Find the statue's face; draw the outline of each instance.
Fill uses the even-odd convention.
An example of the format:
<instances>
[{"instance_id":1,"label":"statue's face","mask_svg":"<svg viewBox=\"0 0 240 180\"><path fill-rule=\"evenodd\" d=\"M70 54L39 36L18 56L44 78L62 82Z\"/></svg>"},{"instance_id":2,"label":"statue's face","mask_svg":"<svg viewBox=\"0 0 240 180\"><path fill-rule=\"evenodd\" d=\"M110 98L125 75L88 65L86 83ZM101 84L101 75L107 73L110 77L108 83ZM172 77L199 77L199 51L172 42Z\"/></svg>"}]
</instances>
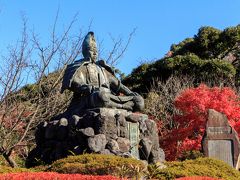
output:
<instances>
[{"instance_id":1,"label":"statue's face","mask_svg":"<svg viewBox=\"0 0 240 180\"><path fill-rule=\"evenodd\" d=\"M92 61L95 62L97 61L98 53L97 54L97 49L93 49L95 50L90 51L90 56Z\"/></svg>"}]
</instances>

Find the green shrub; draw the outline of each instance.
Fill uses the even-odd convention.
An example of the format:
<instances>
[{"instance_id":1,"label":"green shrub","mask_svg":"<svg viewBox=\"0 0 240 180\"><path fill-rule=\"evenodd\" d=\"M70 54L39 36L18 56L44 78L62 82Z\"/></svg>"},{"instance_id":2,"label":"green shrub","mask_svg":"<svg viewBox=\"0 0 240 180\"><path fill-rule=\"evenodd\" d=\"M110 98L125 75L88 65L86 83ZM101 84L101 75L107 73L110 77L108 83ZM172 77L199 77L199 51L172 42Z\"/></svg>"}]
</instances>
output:
<instances>
[{"instance_id":1,"label":"green shrub","mask_svg":"<svg viewBox=\"0 0 240 180\"><path fill-rule=\"evenodd\" d=\"M183 152L181 157L178 159L182 161L187 160L192 160L202 157L204 157L204 154L201 152L197 150L192 150L188 151L185 151Z\"/></svg>"},{"instance_id":2,"label":"green shrub","mask_svg":"<svg viewBox=\"0 0 240 180\"><path fill-rule=\"evenodd\" d=\"M3 173L12 173L27 172L31 172L31 170L30 169L22 168L12 168L8 166L4 166L0 165L0 174Z\"/></svg>"},{"instance_id":3,"label":"green shrub","mask_svg":"<svg viewBox=\"0 0 240 180\"><path fill-rule=\"evenodd\" d=\"M30 168L28 169L32 171L30 172L44 172L48 171L49 167L50 166L44 165L38 165L40 166L36 166L32 168Z\"/></svg>"},{"instance_id":4,"label":"green shrub","mask_svg":"<svg viewBox=\"0 0 240 180\"><path fill-rule=\"evenodd\" d=\"M157 172L155 173L153 178L155 178L163 180L169 180L182 177L195 176L204 176L223 179L226 180L233 180L240 179L240 172L231 167L225 163L219 160L208 158L199 158L195 160L188 160L180 162L166 162L167 168L163 169L157 170Z\"/></svg>"},{"instance_id":5,"label":"green shrub","mask_svg":"<svg viewBox=\"0 0 240 180\"><path fill-rule=\"evenodd\" d=\"M124 158L112 155L89 154L88 154L83 154L85 155L74 156L70 156L66 158L59 160L56 161L50 166L49 171L53 171L55 172L72 174L75 173L85 174L98 175L111 175L123 177L135 177L139 175L145 167L144 164L140 161L135 159L129 158Z\"/></svg>"},{"instance_id":6,"label":"green shrub","mask_svg":"<svg viewBox=\"0 0 240 180\"><path fill-rule=\"evenodd\" d=\"M0 157L0 166L4 166L7 165L5 160L3 156L1 154Z\"/></svg>"},{"instance_id":7,"label":"green shrub","mask_svg":"<svg viewBox=\"0 0 240 180\"><path fill-rule=\"evenodd\" d=\"M25 165L25 160L17 155L16 155L12 157L18 166L19 167L23 167L24 169ZM9 166L10 167L9 163L7 162L5 158L1 155L0 156L0 166Z\"/></svg>"}]
</instances>

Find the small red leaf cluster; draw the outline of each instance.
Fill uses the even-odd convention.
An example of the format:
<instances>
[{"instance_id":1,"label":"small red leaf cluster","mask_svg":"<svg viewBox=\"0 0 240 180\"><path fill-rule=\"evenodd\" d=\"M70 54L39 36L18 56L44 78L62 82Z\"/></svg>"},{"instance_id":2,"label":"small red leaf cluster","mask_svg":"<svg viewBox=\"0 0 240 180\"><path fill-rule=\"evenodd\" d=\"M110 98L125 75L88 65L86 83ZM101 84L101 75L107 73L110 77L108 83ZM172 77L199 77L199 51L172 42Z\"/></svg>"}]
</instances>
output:
<instances>
[{"instance_id":1,"label":"small red leaf cluster","mask_svg":"<svg viewBox=\"0 0 240 180\"><path fill-rule=\"evenodd\" d=\"M227 117L230 124L237 132L240 136L240 101L238 96L232 88L224 87L223 88L215 87L211 88L203 84L196 88L190 88L185 90L176 98L174 103L175 107L180 111L176 116L175 114L174 120L178 123L178 127L170 131L164 140L162 144L166 154L168 160L174 160L178 157L180 157L183 151L196 150L200 150L202 137L204 133L206 124L207 116L208 109L214 109L219 112L224 113Z\"/></svg>"},{"instance_id":2,"label":"small red leaf cluster","mask_svg":"<svg viewBox=\"0 0 240 180\"><path fill-rule=\"evenodd\" d=\"M177 180L219 180L221 179L209 177L195 176L193 177L185 177L175 179Z\"/></svg>"},{"instance_id":3,"label":"small red leaf cluster","mask_svg":"<svg viewBox=\"0 0 240 180\"><path fill-rule=\"evenodd\" d=\"M119 180L121 179L113 176L105 175L107 176L93 176L89 175L73 174L60 174L53 172L37 172L35 173L31 172L27 172L25 173L15 173L1 174L0 176L0 180Z\"/></svg>"}]
</instances>

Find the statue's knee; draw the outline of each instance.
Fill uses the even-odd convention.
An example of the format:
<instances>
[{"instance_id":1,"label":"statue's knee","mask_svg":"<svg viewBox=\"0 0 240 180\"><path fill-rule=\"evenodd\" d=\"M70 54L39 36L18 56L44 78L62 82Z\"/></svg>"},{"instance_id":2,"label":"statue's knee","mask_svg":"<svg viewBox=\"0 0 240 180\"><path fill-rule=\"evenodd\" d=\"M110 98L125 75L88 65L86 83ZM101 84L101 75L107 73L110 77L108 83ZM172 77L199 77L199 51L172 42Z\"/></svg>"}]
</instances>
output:
<instances>
[{"instance_id":1,"label":"statue's knee","mask_svg":"<svg viewBox=\"0 0 240 180\"><path fill-rule=\"evenodd\" d=\"M99 99L100 99L104 101L108 101L109 100L109 96L106 92L102 91L99 91L98 94Z\"/></svg>"},{"instance_id":2,"label":"statue's knee","mask_svg":"<svg viewBox=\"0 0 240 180\"><path fill-rule=\"evenodd\" d=\"M134 104L134 110L136 111L140 111L144 110L144 99L140 96L136 96L133 98Z\"/></svg>"},{"instance_id":3,"label":"statue's knee","mask_svg":"<svg viewBox=\"0 0 240 180\"><path fill-rule=\"evenodd\" d=\"M103 104L104 106L108 105L109 101L110 103L110 98L109 94L103 91L99 91L98 94L99 99Z\"/></svg>"}]
</instances>

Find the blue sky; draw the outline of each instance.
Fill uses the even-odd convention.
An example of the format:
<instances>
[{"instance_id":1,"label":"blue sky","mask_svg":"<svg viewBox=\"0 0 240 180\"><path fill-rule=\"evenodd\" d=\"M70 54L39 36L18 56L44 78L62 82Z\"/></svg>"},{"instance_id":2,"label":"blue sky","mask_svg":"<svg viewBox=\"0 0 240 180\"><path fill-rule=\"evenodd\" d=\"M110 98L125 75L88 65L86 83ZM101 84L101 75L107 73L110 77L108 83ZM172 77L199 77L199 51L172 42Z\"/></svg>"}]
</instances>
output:
<instances>
[{"instance_id":1,"label":"blue sky","mask_svg":"<svg viewBox=\"0 0 240 180\"><path fill-rule=\"evenodd\" d=\"M92 21L91 30L95 32L96 38L103 48L103 56L106 56L108 50L112 48L112 45L109 34L116 38L120 38L127 40L128 36L136 27L137 29L127 50L117 67L127 74L130 73L133 68L138 66L141 61L150 61L162 58L167 52L172 44L181 41L185 38L190 37L197 33L198 29L202 26L212 26L221 29L231 26L235 26L240 23L240 15L239 11L240 5L240 0L151 0L147 1L141 0L92 0L88 1L80 0L18 0L0 0L0 40L1 38L0 49L1 53L5 52L7 46L17 41L21 33L21 14L24 13L28 20L28 27L34 29L40 36L44 40L48 35L54 21L58 7L60 8L58 28L60 29L68 24L76 13L78 13L78 21L73 28L77 31L81 28L86 34Z\"/></svg>"}]
</instances>

